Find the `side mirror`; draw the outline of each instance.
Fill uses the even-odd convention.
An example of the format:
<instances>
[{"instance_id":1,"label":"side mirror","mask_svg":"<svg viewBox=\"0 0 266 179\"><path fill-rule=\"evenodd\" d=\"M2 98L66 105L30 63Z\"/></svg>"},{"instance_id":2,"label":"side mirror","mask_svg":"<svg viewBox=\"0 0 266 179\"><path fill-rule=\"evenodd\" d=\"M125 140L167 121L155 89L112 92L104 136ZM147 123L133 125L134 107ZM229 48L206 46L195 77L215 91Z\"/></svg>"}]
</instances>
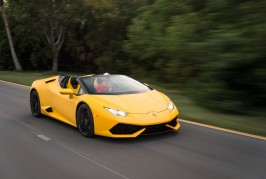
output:
<instances>
[{"instance_id":1,"label":"side mirror","mask_svg":"<svg viewBox=\"0 0 266 179\"><path fill-rule=\"evenodd\" d=\"M61 95L69 95L69 97L70 99L74 97L73 96L74 92L70 89L61 89L60 92Z\"/></svg>"}]
</instances>

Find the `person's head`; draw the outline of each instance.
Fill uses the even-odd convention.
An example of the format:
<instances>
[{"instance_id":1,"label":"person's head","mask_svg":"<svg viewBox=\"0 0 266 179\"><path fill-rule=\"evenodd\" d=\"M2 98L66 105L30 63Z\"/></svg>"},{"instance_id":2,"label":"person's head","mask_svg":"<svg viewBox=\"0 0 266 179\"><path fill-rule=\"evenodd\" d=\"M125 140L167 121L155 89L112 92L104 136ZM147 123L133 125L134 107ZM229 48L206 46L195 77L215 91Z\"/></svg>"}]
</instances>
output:
<instances>
[{"instance_id":1,"label":"person's head","mask_svg":"<svg viewBox=\"0 0 266 179\"><path fill-rule=\"evenodd\" d=\"M98 84L102 84L102 83L106 84L106 80L108 79L104 78L98 78L98 80L97 78Z\"/></svg>"}]
</instances>

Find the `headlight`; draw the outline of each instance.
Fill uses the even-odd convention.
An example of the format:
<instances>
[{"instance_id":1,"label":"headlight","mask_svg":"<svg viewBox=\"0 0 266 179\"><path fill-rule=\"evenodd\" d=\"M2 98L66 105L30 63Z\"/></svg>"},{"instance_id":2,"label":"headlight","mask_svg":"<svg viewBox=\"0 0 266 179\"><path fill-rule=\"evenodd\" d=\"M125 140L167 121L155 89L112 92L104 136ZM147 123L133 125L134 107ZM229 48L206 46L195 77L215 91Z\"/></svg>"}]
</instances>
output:
<instances>
[{"instance_id":1,"label":"headlight","mask_svg":"<svg viewBox=\"0 0 266 179\"><path fill-rule=\"evenodd\" d=\"M168 109L173 110L174 109L174 105L172 101L170 101L168 108Z\"/></svg>"},{"instance_id":2,"label":"headlight","mask_svg":"<svg viewBox=\"0 0 266 179\"><path fill-rule=\"evenodd\" d=\"M104 107L104 108L114 115L124 117L128 115L128 113L123 111L116 110L106 107Z\"/></svg>"}]
</instances>

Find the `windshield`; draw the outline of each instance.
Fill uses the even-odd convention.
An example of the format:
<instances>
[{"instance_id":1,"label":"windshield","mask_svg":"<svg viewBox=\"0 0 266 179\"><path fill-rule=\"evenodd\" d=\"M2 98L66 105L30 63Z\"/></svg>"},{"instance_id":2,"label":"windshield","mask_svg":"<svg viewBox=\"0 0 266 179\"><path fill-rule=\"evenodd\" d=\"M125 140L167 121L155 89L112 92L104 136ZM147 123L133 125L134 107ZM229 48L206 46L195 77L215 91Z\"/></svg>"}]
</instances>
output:
<instances>
[{"instance_id":1,"label":"windshield","mask_svg":"<svg viewBox=\"0 0 266 179\"><path fill-rule=\"evenodd\" d=\"M89 92L93 94L105 94L109 95L114 94L126 94L141 93L146 92L151 90L150 88L139 82L133 79L123 75L97 75L95 76L84 77L80 79L85 85Z\"/></svg>"}]
</instances>

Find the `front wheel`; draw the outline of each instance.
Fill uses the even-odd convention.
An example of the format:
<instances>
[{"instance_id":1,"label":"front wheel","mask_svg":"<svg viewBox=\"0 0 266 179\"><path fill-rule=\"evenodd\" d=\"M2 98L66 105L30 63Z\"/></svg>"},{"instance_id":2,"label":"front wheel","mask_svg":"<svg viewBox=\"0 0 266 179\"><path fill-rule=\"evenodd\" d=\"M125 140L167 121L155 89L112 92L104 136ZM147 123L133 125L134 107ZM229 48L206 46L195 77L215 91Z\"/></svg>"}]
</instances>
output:
<instances>
[{"instance_id":1,"label":"front wheel","mask_svg":"<svg viewBox=\"0 0 266 179\"><path fill-rule=\"evenodd\" d=\"M40 117L42 116L40 106L40 101L38 93L35 89L34 92L33 90L30 94L30 103L31 111L34 117Z\"/></svg>"},{"instance_id":2,"label":"front wheel","mask_svg":"<svg viewBox=\"0 0 266 179\"><path fill-rule=\"evenodd\" d=\"M86 137L90 137L94 136L94 124L93 117L92 113L90 109L87 104L83 104L78 108L77 113L77 127L81 134Z\"/></svg>"}]
</instances>

